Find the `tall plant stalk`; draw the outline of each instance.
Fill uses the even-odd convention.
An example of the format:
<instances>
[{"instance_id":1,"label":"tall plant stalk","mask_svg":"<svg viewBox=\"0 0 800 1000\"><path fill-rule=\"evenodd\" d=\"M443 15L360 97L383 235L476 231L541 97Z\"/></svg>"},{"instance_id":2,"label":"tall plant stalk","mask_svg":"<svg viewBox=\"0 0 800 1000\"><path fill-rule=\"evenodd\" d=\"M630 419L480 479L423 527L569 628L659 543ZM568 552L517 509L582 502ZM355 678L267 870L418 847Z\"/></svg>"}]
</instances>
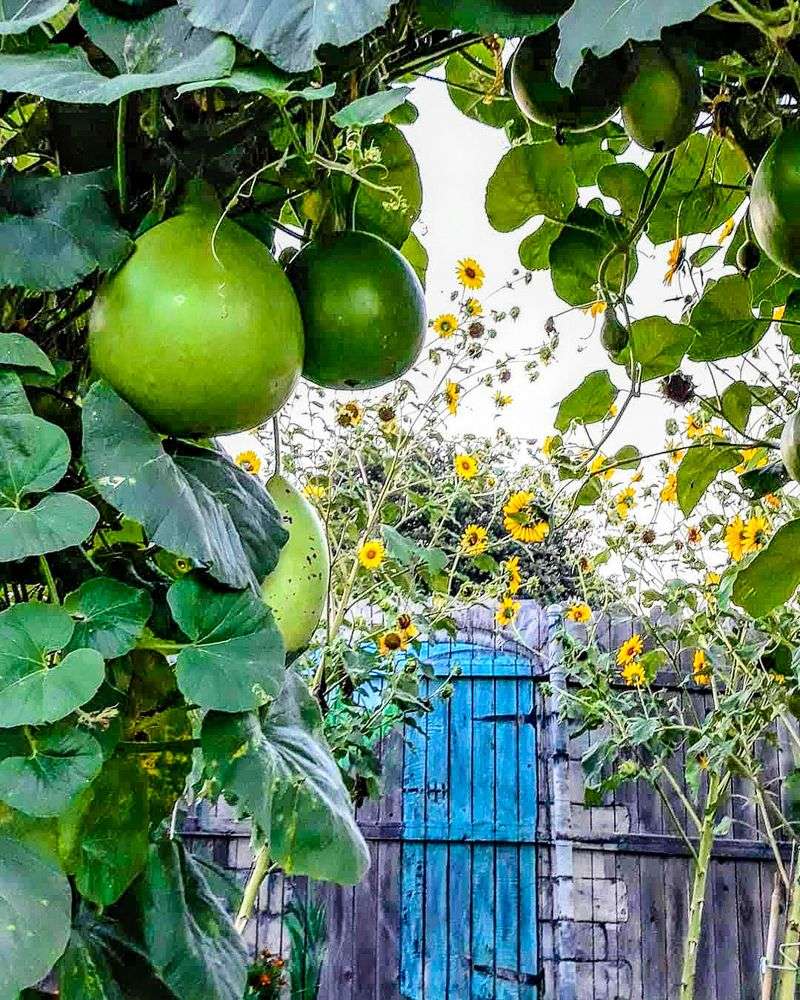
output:
<instances>
[{"instance_id":1,"label":"tall plant stalk","mask_svg":"<svg viewBox=\"0 0 800 1000\"><path fill-rule=\"evenodd\" d=\"M709 782L707 801L700 828L700 835L693 876L687 936L685 940L683 962L680 987L680 1000L694 1000L698 951L701 933L709 870L714 839L714 833L719 809L724 797L724 790L726 786L717 775L711 775Z\"/></svg>"},{"instance_id":2,"label":"tall plant stalk","mask_svg":"<svg viewBox=\"0 0 800 1000\"><path fill-rule=\"evenodd\" d=\"M781 948L781 965L782 969L778 984L777 1000L795 1000L797 982L798 960L800 953L800 858L795 854L790 898L783 944Z\"/></svg>"}]
</instances>

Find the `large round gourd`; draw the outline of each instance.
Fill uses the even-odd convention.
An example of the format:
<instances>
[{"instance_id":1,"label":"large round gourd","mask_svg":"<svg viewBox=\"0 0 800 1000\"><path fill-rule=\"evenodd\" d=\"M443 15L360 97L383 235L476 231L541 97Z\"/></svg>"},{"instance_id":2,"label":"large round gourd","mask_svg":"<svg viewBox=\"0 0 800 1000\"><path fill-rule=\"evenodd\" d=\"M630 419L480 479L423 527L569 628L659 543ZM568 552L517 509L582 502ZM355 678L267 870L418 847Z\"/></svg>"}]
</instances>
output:
<instances>
[{"instance_id":1,"label":"large round gourd","mask_svg":"<svg viewBox=\"0 0 800 1000\"><path fill-rule=\"evenodd\" d=\"M750 220L754 236L764 253L776 264L795 275L800 275L800 128L786 127L766 153L758 167L752 185L750 199Z\"/></svg>"},{"instance_id":2,"label":"large round gourd","mask_svg":"<svg viewBox=\"0 0 800 1000\"><path fill-rule=\"evenodd\" d=\"M205 188L195 187L177 214L139 237L133 255L101 286L91 312L89 346L93 372L104 379L161 433L181 436L211 436L246 430L260 425L279 409L291 393L299 374L303 355L303 332L299 306L286 276L262 242L228 218L218 226L222 212L215 198Z\"/></svg>"},{"instance_id":3,"label":"large round gourd","mask_svg":"<svg viewBox=\"0 0 800 1000\"><path fill-rule=\"evenodd\" d=\"M661 152L674 149L693 133L700 111L702 95L699 69L690 54L656 44L637 47L633 61L634 75L624 94L621 106L624 127L628 135L641 147L647 150Z\"/></svg>"},{"instance_id":4,"label":"large round gourd","mask_svg":"<svg viewBox=\"0 0 800 1000\"><path fill-rule=\"evenodd\" d=\"M316 511L306 498L283 475L275 474L267 484L267 489L283 519L289 538L282 550L276 568L265 580L262 587L262 597L272 611L288 652L297 652L307 647L322 617L327 597L330 572L330 561L327 540L323 525Z\"/></svg>"},{"instance_id":5,"label":"large round gourd","mask_svg":"<svg viewBox=\"0 0 800 1000\"><path fill-rule=\"evenodd\" d=\"M305 333L305 354L302 375L323 388L364 389L377 387L400 377L414 364L424 344L427 322L424 293L418 278L408 262L396 249L377 236L363 232L349 231L319 237L294 257L288 271L301 307Z\"/></svg>"}]
</instances>

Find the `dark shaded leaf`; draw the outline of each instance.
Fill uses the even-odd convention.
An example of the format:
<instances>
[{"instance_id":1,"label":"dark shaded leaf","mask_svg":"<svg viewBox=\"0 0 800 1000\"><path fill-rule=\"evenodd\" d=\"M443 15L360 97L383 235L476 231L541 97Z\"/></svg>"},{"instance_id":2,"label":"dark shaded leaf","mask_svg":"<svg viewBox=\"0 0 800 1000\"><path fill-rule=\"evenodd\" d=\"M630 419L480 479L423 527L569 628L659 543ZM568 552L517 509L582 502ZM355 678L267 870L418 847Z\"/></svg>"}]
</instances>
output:
<instances>
[{"instance_id":1,"label":"dark shaded leaf","mask_svg":"<svg viewBox=\"0 0 800 1000\"><path fill-rule=\"evenodd\" d=\"M353 220L355 228L378 235L397 248L401 248L409 236L412 226L420 215L422 203L422 187L418 164L412 148L399 128L390 124L381 124L368 129L365 135L365 143L374 145L381 153L381 163L362 168L361 173L366 179L383 187L397 188L398 200L394 202L391 194L375 190L365 185L360 185L355 200Z\"/></svg>"},{"instance_id":2,"label":"dark shaded leaf","mask_svg":"<svg viewBox=\"0 0 800 1000\"><path fill-rule=\"evenodd\" d=\"M51 178L14 175L5 177L0 188L0 287L12 286L41 291L70 287L97 269L108 270L119 264L131 251L132 243L127 233L117 224L105 199L110 179L104 171ZM0 55L0 89L15 90L4 78L4 65L9 60L38 57Z\"/></svg>"},{"instance_id":3,"label":"dark shaded leaf","mask_svg":"<svg viewBox=\"0 0 800 1000\"><path fill-rule=\"evenodd\" d=\"M287 871L344 884L355 884L364 876L369 864L369 854L355 820L350 799L326 743L319 708L300 678L289 672L284 690L276 702L259 717L252 713L234 716L208 713L201 732L206 772L217 781L224 792L254 819L267 838L272 855Z\"/></svg>"},{"instance_id":4,"label":"dark shaded leaf","mask_svg":"<svg viewBox=\"0 0 800 1000\"><path fill-rule=\"evenodd\" d=\"M0 333L0 367L7 367L31 369L51 375L55 375L55 370L49 358L34 342L23 334L13 333Z\"/></svg>"},{"instance_id":5,"label":"dark shaded leaf","mask_svg":"<svg viewBox=\"0 0 800 1000\"><path fill-rule=\"evenodd\" d=\"M524 130L524 120L511 96L496 95L496 72L495 55L480 41L463 52L456 52L447 59L445 66L445 78L448 85L448 93L455 106L469 118L494 128L503 128L512 123L519 124Z\"/></svg>"},{"instance_id":6,"label":"dark shaded leaf","mask_svg":"<svg viewBox=\"0 0 800 1000\"><path fill-rule=\"evenodd\" d=\"M66 597L63 604L74 620L75 626L70 648L86 647L97 650L106 660L121 656L134 648L152 612L152 599L147 592L105 577L96 577L83 584L79 589Z\"/></svg>"},{"instance_id":7,"label":"dark shaded leaf","mask_svg":"<svg viewBox=\"0 0 800 1000\"><path fill-rule=\"evenodd\" d=\"M753 503L769 493L776 493L790 481L789 475L782 461L778 460L762 468L757 468L744 473L739 477L739 483L747 498Z\"/></svg>"},{"instance_id":8,"label":"dark shaded leaf","mask_svg":"<svg viewBox=\"0 0 800 1000\"><path fill-rule=\"evenodd\" d=\"M565 226L550 247L549 257L553 286L559 298L571 305L585 306L599 298L598 277L602 262L613 249L624 239L625 231L618 221L591 208L576 207L569 217L570 226ZM623 254L616 254L607 269L606 278L608 286L615 291L621 288L625 268ZM635 274L639 263L635 253L630 256L628 272L631 279Z\"/></svg>"},{"instance_id":9,"label":"dark shaded leaf","mask_svg":"<svg viewBox=\"0 0 800 1000\"><path fill-rule=\"evenodd\" d=\"M748 564L738 571L733 588L733 600L755 619L760 618L789 601L800 583L800 562L796 556L800 545L800 520L796 519L784 524Z\"/></svg>"},{"instance_id":10,"label":"dark shaded leaf","mask_svg":"<svg viewBox=\"0 0 800 1000\"><path fill-rule=\"evenodd\" d=\"M549 4L553 8L550 13L532 12L517 0L418 0L418 9L424 24L437 28L457 29L489 35L496 34L502 37L517 37L537 34L544 31L557 21L558 3Z\"/></svg>"}]
</instances>

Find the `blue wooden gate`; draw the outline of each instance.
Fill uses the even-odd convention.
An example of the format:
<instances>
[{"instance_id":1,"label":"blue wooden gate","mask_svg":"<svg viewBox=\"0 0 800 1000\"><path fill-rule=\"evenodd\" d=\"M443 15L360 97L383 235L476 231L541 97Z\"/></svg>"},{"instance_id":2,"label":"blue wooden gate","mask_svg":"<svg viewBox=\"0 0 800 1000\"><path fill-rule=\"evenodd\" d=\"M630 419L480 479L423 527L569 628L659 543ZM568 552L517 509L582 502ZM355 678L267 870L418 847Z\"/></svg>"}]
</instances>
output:
<instances>
[{"instance_id":1,"label":"blue wooden gate","mask_svg":"<svg viewBox=\"0 0 800 1000\"><path fill-rule=\"evenodd\" d=\"M422 655L435 669L435 687L457 666L461 673L453 679L454 693L448 701L437 701L435 711L421 722L421 732L409 731L404 757L403 792L400 993L403 1000L538 1000L535 845L537 810L534 692L531 662L525 658L472 645L447 643L429 646Z\"/></svg>"}]
</instances>

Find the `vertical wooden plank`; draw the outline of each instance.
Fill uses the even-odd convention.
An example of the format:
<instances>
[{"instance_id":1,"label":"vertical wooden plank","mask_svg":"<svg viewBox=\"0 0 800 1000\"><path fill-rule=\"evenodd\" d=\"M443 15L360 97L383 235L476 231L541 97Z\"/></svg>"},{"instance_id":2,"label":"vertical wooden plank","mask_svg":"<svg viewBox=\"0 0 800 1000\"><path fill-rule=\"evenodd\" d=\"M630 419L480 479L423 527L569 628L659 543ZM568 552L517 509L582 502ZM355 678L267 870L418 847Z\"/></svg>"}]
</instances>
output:
<instances>
[{"instance_id":1,"label":"vertical wooden plank","mask_svg":"<svg viewBox=\"0 0 800 1000\"><path fill-rule=\"evenodd\" d=\"M406 1000L423 1000L424 885L425 866L423 832L425 816L424 801L426 754L425 729L426 719L419 721L420 730L409 728L406 732L406 744L404 757L403 796L403 826L405 839L402 848L401 958L400 969L401 996Z\"/></svg>"},{"instance_id":2,"label":"vertical wooden plank","mask_svg":"<svg viewBox=\"0 0 800 1000\"><path fill-rule=\"evenodd\" d=\"M352 890L335 886L325 886L320 894L325 903L328 934L328 955L321 978L320 1000L338 1000L352 997L352 979L353 897Z\"/></svg>"},{"instance_id":3,"label":"vertical wooden plank","mask_svg":"<svg viewBox=\"0 0 800 1000\"><path fill-rule=\"evenodd\" d=\"M688 930L688 890L689 866L686 861L679 859L670 859L665 862L664 871L666 914L667 996L671 998L679 996L685 935Z\"/></svg>"},{"instance_id":4,"label":"vertical wooden plank","mask_svg":"<svg viewBox=\"0 0 800 1000\"><path fill-rule=\"evenodd\" d=\"M473 967L471 997L475 1000L495 1000L495 938L493 905L495 872L495 850L491 843L495 828L495 747L496 725L484 718L496 714L494 680L482 677L473 679L473 750L472 829L474 834L486 841L473 846L471 951Z\"/></svg>"},{"instance_id":5,"label":"vertical wooden plank","mask_svg":"<svg viewBox=\"0 0 800 1000\"><path fill-rule=\"evenodd\" d=\"M378 887L377 844L370 844L371 866L365 878L353 889L353 965L354 975L352 987L352 1000L374 1000L376 993L376 947Z\"/></svg>"},{"instance_id":6,"label":"vertical wooden plank","mask_svg":"<svg viewBox=\"0 0 800 1000\"><path fill-rule=\"evenodd\" d=\"M449 847L449 897L448 976L450 996L468 998L471 994L471 956L470 947L472 863L472 846L466 843L457 843L454 838ZM473 682L469 676L455 680L450 706L449 760L449 827L451 831L468 830L471 825L471 812L473 781L472 762Z\"/></svg>"},{"instance_id":7,"label":"vertical wooden plank","mask_svg":"<svg viewBox=\"0 0 800 1000\"><path fill-rule=\"evenodd\" d=\"M738 1000L740 996L738 915L736 908L736 877L735 864L730 861L711 862L710 877L714 887L714 901L713 910L707 912L707 916L712 917L716 957L716 983L718 995Z\"/></svg>"},{"instance_id":8,"label":"vertical wooden plank","mask_svg":"<svg viewBox=\"0 0 800 1000\"><path fill-rule=\"evenodd\" d=\"M760 874L758 861L742 861L735 864L736 898L736 906L738 917L739 957L742 1000L759 1000L761 980L760 971L760 963L764 950L764 929L762 921Z\"/></svg>"},{"instance_id":9,"label":"vertical wooden plank","mask_svg":"<svg viewBox=\"0 0 800 1000\"><path fill-rule=\"evenodd\" d=\"M429 1000L447 996L447 950L448 946L447 897L448 845L445 838L448 834L448 803L449 789L448 756L449 702L439 699L427 720L425 803L425 828L430 839L425 846L425 877L424 996Z\"/></svg>"},{"instance_id":10,"label":"vertical wooden plank","mask_svg":"<svg viewBox=\"0 0 800 1000\"><path fill-rule=\"evenodd\" d=\"M386 840L378 845L378 908L376 942L376 1000L399 1000L400 946L401 845L399 841ZM380 822L388 825L402 822L403 753L404 745L401 733L394 733L385 741L382 754L384 793L380 803Z\"/></svg>"},{"instance_id":11,"label":"vertical wooden plank","mask_svg":"<svg viewBox=\"0 0 800 1000\"><path fill-rule=\"evenodd\" d=\"M521 839L526 842L520 848L519 951L519 968L521 973L534 975L538 972L537 903L538 895L535 842L537 823L537 801L538 797L537 776L536 728L533 723L522 723L518 728L519 809L518 814ZM519 680L519 714L528 717L538 718L535 686L530 680ZM537 989L531 985L521 985L520 1000L537 1000Z\"/></svg>"},{"instance_id":12,"label":"vertical wooden plank","mask_svg":"<svg viewBox=\"0 0 800 1000\"><path fill-rule=\"evenodd\" d=\"M518 839L519 762L517 755L517 735L519 727L518 685L516 680L498 679L495 683L496 714L501 717L512 716L514 721L502 718L496 723L495 797L496 807L495 825L502 839ZM518 906L520 889L519 874L519 847L512 842L498 844L496 854L496 872L495 887L496 961L497 969L518 974L519 946ZM519 1000L519 984L503 975L497 978L495 993L497 1000Z\"/></svg>"}]
</instances>

